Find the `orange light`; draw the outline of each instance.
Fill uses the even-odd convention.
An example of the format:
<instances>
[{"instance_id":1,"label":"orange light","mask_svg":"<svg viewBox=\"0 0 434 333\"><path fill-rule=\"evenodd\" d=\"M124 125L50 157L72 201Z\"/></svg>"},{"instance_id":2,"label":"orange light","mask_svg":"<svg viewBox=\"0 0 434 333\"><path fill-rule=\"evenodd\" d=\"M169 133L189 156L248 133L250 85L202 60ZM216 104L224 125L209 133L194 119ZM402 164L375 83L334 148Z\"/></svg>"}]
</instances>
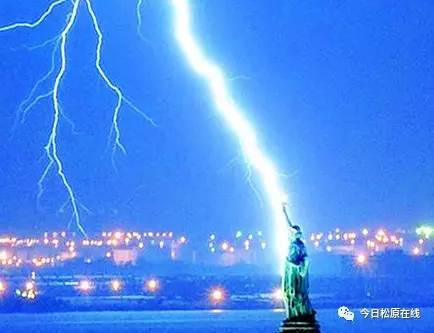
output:
<instances>
[{"instance_id":1,"label":"orange light","mask_svg":"<svg viewBox=\"0 0 434 333\"><path fill-rule=\"evenodd\" d=\"M0 260L5 261L8 259L8 255L6 251L2 251L1 253L0 251Z\"/></svg>"},{"instance_id":2,"label":"orange light","mask_svg":"<svg viewBox=\"0 0 434 333\"><path fill-rule=\"evenodd\" d=\"M356 261L359 265L362 265L366 263L367 261L367 259L365 255L363 254L359 254L358 256L357 254Z\"/></svg>"},{"instance_id":3,"label":"orange light","mask_svg":"<svg viewBox=\"0 0 434 333\"><path fill-rule=\"evenodd\" d=\"M6 286L5 282L1 281L0 282L0 294L5 292L6 290Z\"/></svg>"},{"instance_id":4,"label":"orange light","mask_svg":"<svg viewBox=\"0 0 434 333\"><path fill-rule=\"evenodd\" d=\"M213 288L210 293L209 297L210 297L211 302L215 304L223 302L225 298L225 293L223 289L219 288Z\"/></svg>"},{"instance_id":5,"label":"orange light","mask_svg":"<svg viewBox=\"0 0 434 333\"><path fill-rule=\"evenodd\" d=\"M116 292L121 290L122 286L122 284L120 280L114 279L116 280L112 280L110 284L111 285L111 289Z\"/></svg>"},{"instance_id":6,"label":"orange light","mask_svg":"<svg viewBox=\"0 0 434 333\"><path fill-rule=\"evenodd\" d=\"M88 292L92 289L92 285L91 281L87 280L82 280L79 282L78 289L81 290L83 292Z\"/></svg>"},{"instance_id":7,"label":"orange light","mask_svg":"<svg viewBox=\"0 0 434 333\"><path fill-rule=\"evenodd\" d=\"M155 279L151 279L146 282L146 287L148 291L153 292L154 292L158 289L159 285L158 280Z\"/></svg>"}]
</instances>

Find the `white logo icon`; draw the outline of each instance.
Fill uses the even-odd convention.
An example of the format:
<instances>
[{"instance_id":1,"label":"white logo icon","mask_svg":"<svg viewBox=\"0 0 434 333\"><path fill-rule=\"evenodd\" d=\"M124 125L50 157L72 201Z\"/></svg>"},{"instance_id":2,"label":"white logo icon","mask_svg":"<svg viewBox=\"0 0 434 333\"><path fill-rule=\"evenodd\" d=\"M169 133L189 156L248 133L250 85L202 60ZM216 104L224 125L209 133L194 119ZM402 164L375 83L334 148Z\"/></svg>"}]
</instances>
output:
<instances>
[{"instance_id":1,"label":"white logo icon","mask_svg":"<svg viewBox=\"0 0 434 333\"><path fill-rule=\"evenodd\" d=\"M348 321L353 321L354 319L354 313L350 311L348 307L344 306L341 306L338 310L338 316L341 318L343 318Z\"/></svg>"}]
</instances>

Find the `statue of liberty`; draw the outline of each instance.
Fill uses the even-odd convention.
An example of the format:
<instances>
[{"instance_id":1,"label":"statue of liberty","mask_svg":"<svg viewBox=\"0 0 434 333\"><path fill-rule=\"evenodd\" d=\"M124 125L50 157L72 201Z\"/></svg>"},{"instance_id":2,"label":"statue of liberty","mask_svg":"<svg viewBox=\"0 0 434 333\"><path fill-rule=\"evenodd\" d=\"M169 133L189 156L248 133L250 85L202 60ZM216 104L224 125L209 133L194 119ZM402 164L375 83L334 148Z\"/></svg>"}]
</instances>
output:
<instances>
[{"instance_id":1,"label":"statue of liberty","mask_svg":"<svg viewBox=\"0 0 434 333\"><path fill-rule=\"evenodd\" d=\"M285 267L284 276L282 280L282 287L284 306L285 304L286 317L281 327L281 332L319 332L319 326L315 319L316 312L311 305L308 292L309 286L308 276L309 260L308 262L306 247L302 239L302 234L301 229L298 225L293 225L286 210L286 205L283 203L283 212L289 225L290 231L290 242L288 254L285 260Z\"/></svg>"}]
</instances>

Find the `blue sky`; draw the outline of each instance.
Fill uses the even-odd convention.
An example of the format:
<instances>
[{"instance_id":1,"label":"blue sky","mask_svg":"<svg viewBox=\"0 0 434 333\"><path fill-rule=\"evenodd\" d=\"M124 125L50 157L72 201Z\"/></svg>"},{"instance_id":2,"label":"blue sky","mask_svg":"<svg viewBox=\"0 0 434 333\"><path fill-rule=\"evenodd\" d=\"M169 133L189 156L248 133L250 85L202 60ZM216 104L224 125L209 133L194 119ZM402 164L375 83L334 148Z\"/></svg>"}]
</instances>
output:
<instances>
[{"instance_id":1,"label":"blue sky","mask_svg":"<svg viewBox=\"0 0 434 333\"><path fill-rule=\"evenodd\" d=\"M297 222L310 231L340 226L357 227L368 225L409 227L419 222L434 219L434 38L434 4L429 1L408 2L374 1L339 2L331 1L211 1L193 1L194 28L205 49L226 71L234 97L255 125L261 142L283 174L282 181L290 193L292 210ZM125 94L159 125L155 128L124 106L119 123L128 156L116 155L117 172L112 168L107 142L115 97L98 77L93 65L96 39L83 6L68 43L68 69L61 87L62 109L75 125L74 129L64 120L60 128L59 149L67 173L81 203L89 207L91 214L82 211L83 225L90 231L123 226L145 229L172 229L196 235L214 231L226 232L241 229L271 230L272 221L266 204L262 206L245 179L246 170L237 142L216 113L205 86L188 68L174 40L170 8L164 1L149 1L144 5L142 31L147 41L141 41L136 32L135 0L95 0L94 5L106 38L103 51L103 66ZM58 210L67 197L55 173L47 180L41 208L36 206L37 181L45 165L43 147L47 140L52 112L49 98L38 104L10 138L17 107L36 81L50 66L52 45L30 51L21 46L38 44L57 33L64 23L67 6L62 6L40 29L0 33L0 75L2 82L0 102L0 222L5 230L26 230L63 229L71 216L68 207ZM30 9L27 1L8 1L0 3L0 25L37 17L49 2L36 0ZM48 91L51 81L41 91Z\"/></svg>"}]
</instances>

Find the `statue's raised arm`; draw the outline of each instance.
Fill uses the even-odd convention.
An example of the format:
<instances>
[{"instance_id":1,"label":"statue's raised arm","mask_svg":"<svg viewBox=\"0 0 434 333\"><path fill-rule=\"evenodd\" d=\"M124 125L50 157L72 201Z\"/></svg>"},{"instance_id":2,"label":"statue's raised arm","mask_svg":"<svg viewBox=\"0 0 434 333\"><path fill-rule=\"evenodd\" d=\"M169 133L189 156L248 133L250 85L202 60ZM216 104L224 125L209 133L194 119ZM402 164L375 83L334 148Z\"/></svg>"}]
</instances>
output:
<instances>
[{"instance_id":1,"label":"statue's raised arm","mask_svg":"<svg viewBox=\"0 0 434 333\"><path fill-rule=\"evenodd\" d=\"M287 212L286 206L288 205L284 202L283 201L282 206L283 212L285 216L289 226L292 227L293 227L293 225L291 221Z\"/></svg>"}]
</instances>

